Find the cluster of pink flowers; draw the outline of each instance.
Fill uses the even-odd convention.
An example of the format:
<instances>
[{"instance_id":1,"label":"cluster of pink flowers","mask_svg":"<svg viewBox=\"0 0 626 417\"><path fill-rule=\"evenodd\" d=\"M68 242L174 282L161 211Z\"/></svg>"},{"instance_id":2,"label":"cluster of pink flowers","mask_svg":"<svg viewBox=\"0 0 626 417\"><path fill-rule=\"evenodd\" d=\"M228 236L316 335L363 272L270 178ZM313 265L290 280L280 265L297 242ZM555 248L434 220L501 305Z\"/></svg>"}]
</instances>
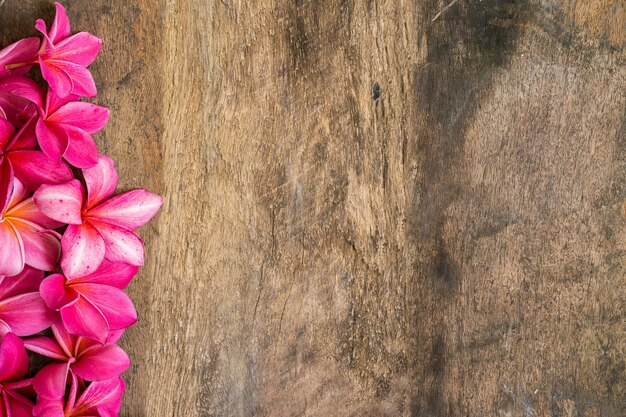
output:
<instances>
[{"instance_id":1,"label":"cluster of pink flowers","mask_svg":"<svg viewBox=\"0 0 626 417\"><path fill-rule=\"evenodd\" d=\"M86 32L72 34L64 8L57 2L55 19L49 29L41 19L34 26L44 36L23 39L0 51L0 417L42 417L117 416L125 386L119 375L129 367L129 356L116 344L124 330L137 321L136 309L124 290L144 262L143 243L134 231L148 222L161 207L162 198L145 190L135 190L116 195L117 175L112 159L99 152L92 135L104 128L109 116L108 109L79 99L97 95L94 81L87 67L94 61L101 48L101 40ZM37 65L48 87L44 88L26 75ZM45 364L39 369L29 362L37 356L45 357L33 362Z\"/></svg>"}]
</instances>

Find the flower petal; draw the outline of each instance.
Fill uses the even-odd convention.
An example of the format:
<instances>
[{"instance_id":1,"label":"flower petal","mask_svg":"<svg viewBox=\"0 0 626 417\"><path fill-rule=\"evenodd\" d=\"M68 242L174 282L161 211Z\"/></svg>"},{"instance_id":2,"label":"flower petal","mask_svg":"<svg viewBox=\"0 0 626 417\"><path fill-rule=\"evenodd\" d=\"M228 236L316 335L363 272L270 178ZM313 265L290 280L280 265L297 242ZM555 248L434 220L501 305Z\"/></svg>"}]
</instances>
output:
<instances>
[{"instance_id":1,"label":"flower petal","mask_svg":"<svg viewBox=\"0 0 626 417\"><path fill-rule=\"evenodd\" d=\"M25 257L23 245L21 238L10 223L5 221L0 223L0 276L13 276L19 274L25 266L24 257Z\"/></svg>"},{"instance_id":2,"label":"flower petal","mask_svg":"<svg viewBox=\"0 0 626 417\"><path fill-rule=\"evenodd\" d=\"M94 273L87 276L78 278L71 281L73 283L88 283L109 285L121 289L123 289L127 287L133 277L137 274L139 267L119 262L111 262L105 259Z\"/></svg>"},{"instance_id":3,"label":"flower petal","mask_svg":"<svg viewBox=\"0 0 626 417\"><path fill-rule=\"evenodd\" d=\"M24 343L27 350L38 354L48 358L53 359L60 361L67 361L68 358L66 354L61 348L58 343L51 338L42 336L39 336L26 339Z\"/></svg>"},{"instance_id":4,"label":"flower petal","mask_svg":"<svg viewBox=\"0 0 626 417\"><path fill-rule=\"evenodd\" d=\"M0 118L0 150L6 147L13 135L14 135L15 129L11 123L7 119Z\"/></svg>"},{"instance_id":5,"label":"flower petal","mask_svg":"<svg viewBox=\"0 0 626 417\"><path fill-rule=\"evenodd\" d=\"M73 372L79 377L88 381L100 381L116 377L126 370L130 365L130 360L127 354L117 345L102 345L104 346L94 348L87 351L79 357L78 361L72 365Z\"/></svg>"},{"instance_id":6,"label":"flower petal","mask_svg":"<svg viewBox=\"0 0 626 417\"><path fill-rule=\"evenodd\" d=\"M0 159L0 216L4 213L9 206L10 201L13 193L14 185L14 175L12 167L10 161L4 159Z\"/></svg>"},{"instance_id":7,"label":"flower petal","mask_svg":"<svg viewBox=\"0 0 626 417\"><path fill-rule=\"evenodd\" d=\"M3 78L9 75L23 75L29 72L32 65L28 65L10 70L5 69L7 65L33 61L32 60L36 57L38 49L39 49L40 41L37 37L30 37L16 42L0 50L0 78Z\"/></svg>"},{"instance_id":8,"label":"flower petal","mask_svg":"<svg viewBox=\"0 0 626 417\"><path fill-rule=\"evenodd\" d=\"M37 292L44 277L43 271L37 270L29 266L25 266L21 273L15 276L6 276L0 279L0 300L12 297L18 295L31 292Z\"/></svg>"},{"instance_id":9,"label":"flower petal","mask_svg":"<svg viewBox=\"0 0 626 417\"><path fill-rule=\"evenodd\" d=\"M86 102L69 102L60 108L50 116L48 117L48 121L59 124L67 124L83 130L88 133L95 133L101 130L106 124L109 118L110 111L105 107Z\"/></svg>"},{"instance_id":10,"label":"flower petal","mask_svg":"<svg viewBox=\"0 0 626 417\"><path fill-rule=\"evenodd\" d=\"M38 417L65 417L63 405L64 404L63 399L43 399L37 401L37 403L33 409L33 416Z\"/></svg>"},{"instance_id":11,"label":"flower petal","mask_svg":"<svg viewBox=\"0 0 626 417\"><path fill-rule=\"evenodd\" d=\"M40 289L40 293L49 308L54 310L58 310L64 306L75 301L78 295L74 290L66 286L66 278L60 274L54 274L47 277L41 284Z\"/></svg>"},{"instance_id":12,"label":"flower petal","mask_svg":"<svg viewBox=\"0 0 626 417\"><path fill-rule=\"evenodd\" d=\"M97 163L94 167L82 170L87 187L87 203L85 207L91 208L113 195L117 186L118 179L113 160L104 154L100 154Z\"/></svg>"},{"instance_id":13,"label":"flower petal","mask_svg":"<svg viewBox=\"0 0 626 417\"><path fill-rule=\"evenodd\" d=\"M102 237L105 243L106 251L105 257L112 262L122 262L137 266L142 266L144 262L144 250L143 243L139 237L133 232L110 224L94 221L90 219L90 223L96 228Z\"/></svg>"},{"instance_id":14,"label":"flower petal","mask_svg":"<svg viewBox=\"0 0 626 417\"><path fill-rule=\"evenodd\" d=\"M48 328L57 318L56 314L48 308L43 300L38 293L28 293L13 297L0 301L0 319L8 324L12 332L21 337L35 334Z\"/></svg>"},{"instance_id":15,"label":"flower petal","mask_svg":"<svg viewBox=\"0 0 626 417\"><path fill-rule=\"evenodd\" d=\"M58 399L64 396L67 383L69 368L69 363L53 363L46 366L39 371L33 380L33 387L39 397L47 399Z\"/></svg>"},{"instance_id":16,"label":"flower petal","mask_svg":"<svg viewBox=\"0 0 626 417\"><path fill-rule=\"evenodd\" d=\"M75 415L91 415L88 413L94 413L98 407L103 407L118 412L121 405L122 397L126 387L124 382L121 378L117 377L108 380L95 382L89 385L77 401L74 411Z\"/></svg>"},{"instance_id":17,"label":"flower petal","mask_svg":"<svg viewBox=\"0 0 626 417\"><path fill-rule=\"evenodd\" d=\"M62 248L62 255L61 266L66 277L70 279L85 276L97 270L97 269L104 259L105 255L105 243L99 232L89 223L86 222L79 226L70 225L67 229L61 240Z\"/></svg>"},{"instance_id":18,"label":"flower petal","mask_svg":"<svg viewBox=\"0 0 626 417\"><path fill-rule=\"evenodd\" d=\"M78 128L67 125L64 126L69 138L69 144L64 156L67 161L72 165L78 168L87 168L95 166L98 160L98 149L94 139L90 134Z\"/></svg>"},{"instance_id":19,"label":"flower petal","mask_svg":"<svg viewBox=\"0 0 626 417\"><path fill-rule=\"evenodd\" d=\"M143 189L126 192L114 197L89 210L86 216L93 217L100 221L112 224L130 230L134 230L146 224L158 211L161 206L163 201L162 197Z\"/></svg>"},{"instance_id":20,"label":"flower petal","mask_svg":"<svg viewBox=\"0 0 626 417\"><path fill-rule=\"evenodd\" d=\"M87 67L94 61L101 49L102 45L102 40L91 34L86 32L79 32L67 38L56 44L49 58L55 61L62 61L79 65L83 67Z\"/></svg>"},{"instance_id":21,"label":"flower petal","mask_svg":"<svg viewBox=\"0 0 626 417\"><path fill-rule=\"evenodd\" d=\"M77 225L82 223L81 211L84 200L84 191L82 185L79 181L74 179L63 184L53 185L42 185L35 193L33 197L37 206L45 216L63 223Z\"/></svg>"},{"instance_id":22,"label":"flower petal","mask_svg":"<svg viewBox=\"0 0 626 417\"><path fill-rule=\"evenodd\" d=\"M68 18L64 7L60 3L56 2L55 5L56 13L48 34L49 39L55 44L61 41L66 38L70 35L70 26Z\"/></svg>"},{"instance_id":23,"label":"flower petal","mask_svg":"<svg viewBox=\"0 0 626 417\"><path fill-rule=\"evenodd\" d=\"M15 381L22 379L28 371L28 359L23 341L19 337L12 333L9 333L5 335L0 344L0 382Z\"/></svg>"},{"instance_id":24,"label":"flower petal","mask_svg":"<svg viewBox=\"0 0 626 417\"><path fill-rule=\"evenodd\" d=\"M97 93L95 83L90 72L83 66L71 62L58 60L44 60L40 57L40 65L43 77L49 82L51 88L59 97L64 98L71 94L75 94L84 97L94 97Z\"/></svg>"},{"instance_id":25,"label":"flower petal","mask_svg":"<svg viewBox=\"0 0 626 417\"><path fill-rule=\"evenodd\" d=\"M80 296L72 303L67 305L60 309L62 320L64 325L68 332L76 335L88 337L98 341L104 343L108 337L109 329L107 322L103 314L90 302L85 298Z\"/></svg>"},{"instance_id":26,"label":"flower petal","mask_svg":"<svg viewBox=\"0 0 626 417\"><path fill-rule=\"evenodd\" d=\"M42 119L38 119L36 126L36 133L39 145L45 154L50 158L56 161L60 160L67 150L69 143L69 136L65 129L61 126L52 123L48 124Z\"/></svg>"},{"instance_id":27,"label":"flower petal","mask_svg":"<svg viewBox=\"0 0 626 417\"><path fill-rule=\"evenodd\" d=\"M10 416L13 417L31 417L34 415L32 413L33 405L31 401L25 397L10 389L7 389L6 394L7 403L11 413Z\"/></svg>"},{"instance_id":28,"label":"flower petal","mask_svg":"<svg viewBox=\"0 0 626 417\"><path fill-rule=\"evenodd\" d=\"M31 79L23 76L13 76L0 80L0 90L2 91L9 92L14 95L25 99L33 103L40 108L43 105L44 91L41 86Z\"/></svg>"},{"instance_id":29,"label":"flower petal","mask_svg":"<svg viewBox=\"0 0 626 417\"><path fill-rule=\"evenodd\" d=\"M50 219L49 217L45 216L37 206L33 198L27 198L14 206L5 213L5 217L9 217L34 223L46 229L53 229L65 225L65 223Z\"/></svg>"},{"instance_id":30,"label":"flower petal","mask_svg":"<svg viewBox=\"0 0 626 417\"><path fill-rule=\"evenodd\" d=\"M42 152L33 150L17 150L9 152L4 156L11 162L16 177L22 182L24 186L31 190L36 190L41 184L60 184L69 181L74 177L68 165L64 162L51 159Z\"/></svg>"},{"instance_id":31,"label":"flower petal","mask_svg":"<svg viewBox=\"0 0 626 417\"><path fill-rule=\"evenodd\" d=\"M10 223L14 226L15 230L19 233L23 243L24 253L24 262L28 265L40 270L47 271L55 270L61 253L61 246L59 241L54 235L47 233L40 227L32 223L15 219L10 219Z\"/></svg>"},{"instance_id":32,"label":"flower petal","mask_svg":"<svg viewBox=\"0 0 626 417\"><path fill-rule=\"evenodd\" d=\"M71 287L86 298L100 310L106 319L110 330L115 330L125 329L137 322L137 313L133 304L129 296L120 289L108 285L96 284L75 284Z\"/></svg>"}]
</instances>

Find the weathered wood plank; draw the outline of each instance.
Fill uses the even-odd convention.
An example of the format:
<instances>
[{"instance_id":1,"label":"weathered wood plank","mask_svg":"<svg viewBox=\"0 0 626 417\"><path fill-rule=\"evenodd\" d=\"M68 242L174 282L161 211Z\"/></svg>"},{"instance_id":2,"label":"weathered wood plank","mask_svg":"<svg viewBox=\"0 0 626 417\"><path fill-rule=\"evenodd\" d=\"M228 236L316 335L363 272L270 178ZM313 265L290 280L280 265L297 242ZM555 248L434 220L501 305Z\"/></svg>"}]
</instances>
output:
<instances>
[{"instance_id":1,"label":"weathered wood plank","mask_svg":"<svg viewBox=\"0 0 626 417\"><path fill-rule=\"evenodd\" d=\"M123 343L136 361L127 376L129 387L124 416L466 416L620 416L626 414L624 219L619 212L626 197L625 90L625 6L623 2L581 2L484 0L480 2L461 0L432 20L449 3L437 1L300 1L100 0L93 2L66 2L76 27L103 36L106 47L94 70L102 91L99 101L112 106L113 119L99 143L117 160L126 188L145 185L167 196L158 220L143 232L149 254L146 267L131 289L142 318ZM0 8L0 38L5 42L27 33L34 15L51 13L44 0L7 0Z\"/></svg>"}]
</instances>

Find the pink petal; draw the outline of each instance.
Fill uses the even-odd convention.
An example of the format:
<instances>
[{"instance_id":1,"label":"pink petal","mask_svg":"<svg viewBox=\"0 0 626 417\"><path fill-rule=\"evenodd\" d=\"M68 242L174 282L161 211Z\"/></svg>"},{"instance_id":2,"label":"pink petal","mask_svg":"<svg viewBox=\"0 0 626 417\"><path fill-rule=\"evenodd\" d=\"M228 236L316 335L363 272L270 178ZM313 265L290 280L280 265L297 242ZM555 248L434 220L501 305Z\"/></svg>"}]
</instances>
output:
<instances>
[{"instance_id":1,"label":"pink petal","mask_svg":"<svg viewBox=\"0 0 626 417\"><path fill-rule=\"evenodd\" d=\"M3 78L9 75L24 75L30 70L31 66L30 65L9 70L5 69L7 65L31 61L36 57L40 42L37 37L30 37L16 42L0 50L0 78Z\"/></svg>"},{"instance_id":2,"label":"pink petal","mask_svg":"<svg viewBox=\"0 0 626 417\"><path fill-rule=\"evenodd\" d=\"M105 255L105 243L99 232L89 223L86 222L79 226L70 225L67 229L61 240L62 248L62 255L61 266L66 277L70 279L85 276L97 270L97 269L104 259Z\"/></svg>"},{"instance_id":3,"label":"pink petal","mask_svg":"<svg viewBox=\"0 0 626 417\"><path fill-rule=\"evenodd\" d=\"M36 127L36 123L39 117L36 113L35 115L31 116L30 118L15 135L5 150L7 152L19 150L29 150L37 148Z\"/></svg>"},{"instance_id":4,"label":"pink petal","mask_svg":"<svg viewBox=\"0 0 626 417\"><path fill-rule=\"evenodd\" d=\"M21 337L35 334L48 328L53 323L56 318L56 314L47 308L45 303L38 293L27 293L0 301L0 319L8 324L12 332Z\"/></svg>"},{"instance_id":5,"label":"pink petal","mask_svg":"<svg viewBox=\"0 0 626 417\"><path fill-rule=\"evenodd\" d=\"M28 265L40 270L47 271L55 270L61 253L61 246L59 240L52 235L44 232L44 229L32 223L27 222L14 219L10 219L10 223L14 226L15 230L20 234L23 243L24 251L24 262Z\"/></svg>"},{"instance_id":6,"label":"pink petal","mask_svg":"<svg viewBox=\"0 0 626 417\"><path fill-rule=\"evenodd\" d=\"M44 215L54 220L68 224L78 225L82 223L82 217L81 212L84 199L84 193L82 185L78 180L72 180L66 183L55 185L42 185L35 193L33 198L37 206Z\"/></svg>"},{"instance_id":7,"label":"pink petal","mask_svg":"<svg viewBox=\"0 0 626 417\"><path fill-rule=\"evenodd\" d=\"M87 416L94 412L99 407L106 408L117 412L121 406L122 397L126 387L123 380L118 377L107 380L95 382L89 385L85 391L80 397L75 406L74 414L78 416Z\"/></svg>"},{"instance_id":8,"label":"pink petal","mask_svg":"<svg viewBox=\"0 0 626 417\"><path fill-rule=\"evenodd\" d=\"M109 329L114 330L124 329L134 324L137 320L137 313L131 300L122 290L108 285L96 284L73 284L72 288L86 298L101 311L107 321Z\"/></svg>"},{"instance_id":9,"label":"pink petal","mask_svg":"<svg viewBox=\"0 0 626 417\"><path fill-rule=\"evenodd\" d=\"M0 216L4 213L9 206L10 201L13 193L14 185L14 174L13 169L11 164L8 160L4 159L0 159ZM0 275L2 275L1 271Z\"/></svg>"},{"instance_id":10,"label":"pink petal","mask_svg":"<svg viewBox=\"0 0 626 417\"><path fill-rule=\"evenodd\" d=\"M58 109L55 113L48 117L48 121L60 124L67 124L81 129L89 133L95 133L101 130L106 124L109 118L109 110L105 107L86 102L70 102Z\"/></svg>"},{"instance_id":11,"label":"pink petal","mask_svg":"<svg viewBox=\"0 0 626 417\"><path fill-rule=\"evenodd\" d=\"M130 360L127 354L119 347L115 345L105 345L103 346L94 348L89 350L82 354L77 362L72 365L73 372L79 377L88 381L101 381L115 377L127 370L130 365Z\"/></svg>"},{"instance_id":12,"label":"pink petal","mask_svg":"<svg viewBox=\"0 0 626 417\"><path fill-rule=\"evenodd\" d=\"M35 203L33 198L27 198L14 206L5 213L5 217L9 217L34 223L44 228L49 229L57 228L66 224L64 223L53 220L44 215Z\"/></svg>"},{"instance_id":13,"label":"pink petal","mask_svg":"<svg viewBox=\"0 0 626 417\"><path fill-rule=\"evenodd\" d=\"M110 197L114 193L117 186L118 179L113 160L104 154L100 154L96 166L83 170L83 173L87 187L87 192L88 198L86 206L88 208L93 207L102 201Z\"/></svg>"},{"instance_id":14,"label":"pink petal","mask_svg":"<svg viewBox=\"0 0 626 417\"><path fill-rule=\"evenodd\" d=\"M45 113L46 117L47 117L55 112L63 106L68 103L80 100L80 96L73 94L64 97L60 97L52 90L48 90L46 98L46 102Z\"/></svg>"},{"instance_id":15,"label":"pink petal","mask_svg":"<svg viewBox=\"0 0 626 417\"><path fill-rule=\"evenodd\" d=\"M38 354L48 358L53 359L60 361L67 361L68 357L58 344L58 343L48 337L39 336L26 339L24 343L27 350Z\"/></svg>"},{"instance_id":16,"label":"pink petal","mask_svg":"<svg viewBox=\"0 0 626 417\"><path fill-rule=\"evenodd\" d=\"M78 128L67 125L64 125L69 138L69 145L64 156L67 161L72 165L78 168L89 168L95 166L98 160L98 148L92 136L88 133Z\"/></svg>"},{"instance_id":17,"label":"pink petal","mask_svg":"<svg viewBox=\"0 0 626 417\"><path fill-rule=\"evenodd\" d=\"M158 211L161 206L163 201L162 197L145 190L141 189L127 192L114 197L89 210L86 216L127 229L134 230L146 224Z\"/></svg>"},{"instance_id":18,"label":"pink petal","mask_svg":"<svg viewBox=\"0 0 626 417\"><path fill-rule=\"evenodd\" d=\"M33 409L33 416L38 417L66 417L64 410L63 405L63 399L38 399L37 403Z\"/></svg>"},{"instance_id":19,"label":"pink petal","mask_svg":"<svg viewBox=\"0 0 626 417\"><path fill-rule=\"evenodd\" d=\"M5 221L0 223L0 276L13 276L19 274L24 267L24 259L25 255L21 238L10 223Z\"/></svg>"},{"instance_id":20,"label":"pink petal","mask_svg":"<svg viewBox=\"0 0 626 417\"><path fill-rule=\"evenodd\" d=\"M23 378L28 371L28 358L25 350L23 341L13 333L9 333L5 335L0 344L0 382L16 381Z\"/></svg>"},{"instance_id":21,"label":"pink petal","mask_svg":"<svg viewBox=\"0 0 626 417\"><path fill-rule=\"evenodd\" d=\"M117 344L123 335L125 331L125 329L120 329L118 330L110 330L109 336L106 342L106 344Z\"/></svg>"},{"instance_id":22,"label":"pink petal","mask_svg":"<svg viewBox=\"0 0 626 417\"><path fill-rule=\"evenodd\" d=\"M6 276L0 279L0 300L12 297L18 295L31 292L37 292L44 277L43 271L37 270L29 266L25 266L21 273L15 276Z\"/></svg>"},{"instance_id":23,"label":"pink petal","mask_svg":"<svg viewBox=\"0 0 626 417\"><path fill-rule=\"evenodd\" d=\"M90 72L83 66L66 61L56 60L43 60L40 56L40 66L44 77L49 84L51 89L60 97L63 98L71 94L74 94L85 97L95 97L97 90L94 81Z\"/></svg>"},{"instance_id":24,"label":"pink petal","mask_svg":"<svg viewBox=\"0 0 626 417\"><path fill-rule=\"evenodd\" d=\"M64 306L75 301L78 295L74 290L66 286L66 280L64 276L60 274L54 274L47 277L41 284L40 289L40 293L49 308L54 310L58 310Z\"/></svg>"},{"instance_id":25,"label":"pink petal","mask_svg":"<svg viewBox=\"0 0 626 417\"><path fill-rule=\"evenodd\" d=\"M46 399L58 399L64 396L67 383L69 368L69 363L54 363L46 366L39 371L33 380L33 386L39 397Z\"/></svg>"},{"instance_id":26,"label":"pink petal","mask_svg":"<svg viewBox=\"0 0 626 417\"><path fill-rule=\"evenodd\" d=\"M105 259L94 273L87 276L78 278L71 281L73 283L88 283L109 285L121 289L123 289L127 287L133 277L137 274L139 267L119 262L111 262Z\"/></svg>"},{"instance_id":27,"label":"pink petal","mask_svg":"<svg viewBox=\"0 0 626 417\"><path fill-rule=\"evenodd\" d=\"M55 17L49 31L48 36L51 41L56 44L66 38L70 35L70 26L68 18L64 7L60 3L56 2L55 5L56 12Z\"/></svg>"},{"instance_id":28,"label":"pink petal","mask_svg":"<svg viewBox=\"0 0 626 417\"><path fill-rule=\"evenodd\" d=\"M10 417L31 417L33 416L32 412L33 406L32 402L23 396L14 391L7 389L6 394L7 404L11 411Z\"/></svg>"},{"instance_id":29,"label":"pink petal","mask_svg":"<svg viewBox=\"0 0 626 417\"><path fill-rule=\"evenodd\" d=\"M102 45L102 40L89 33L83 32L79 32L67 38L56 44L53 51L48 59L56 61L62 61L79 65L83 67L87 67L94 61L101 49Z\"/></svg>"},{"instance_id":30,"label":"pink petal","mask_svg":"<svg viewBox=\"0 0 626 417\"><path fill-rule=\"evenodd\" d=\"M108 337L109 329L107 322L101 311L96 308L93 304L83 297L79 296L76 301L63 307L60 311L63 323L66 329L71 333L76 335L88 337L104 343Z\"/></svg>"},{"instance_id":31,"label":"pink petal","mask_svg":"<svg viewBox=\"0 0 626 417\"><path fill-rule=\"evenodd\" d=\"M0 91L9 92L14 95L25 99L33 103L38 107L42 107L43 104L44 92L40 85L31 79L23 76L13 76L0 80Z\"/></svg>"},{"instance_id":32,"label":"pink petal","mask_svg":"<svg viewBox=\"0 0 626 417\"><path fill-rule=\"evenodd\" d=\"M52 123L48 124L42 119L38 119L36 126L36 133L39 145L45 154L50 158L56 161L60 160L65 153L69 145L69 136L66 130L61 126Z\"/></svg>"},{"instance_id":33,"label":"pink petal","mask_svg":"<svg viewBox=\"0 0 626 417\"><path fill-rule=\"evenodd\" d=\"M70 75L67 71L55 65L51 62L47 62L41 55L39 58L40 69L43 77L48 83L51 90L57 95L62 98L66 97L74 92L74 82Z\"/></svg>"},{"instance_id":34,"label":"pink petal","mask_svg":"<svg viewBox=\"0 0 626 417\"><path fill-rule=\"evenodd\" d=\"M7 212L11 211L13 207L15 207L19 203L26 199L30 196L30 192L25 188L17 178L14 178L13 185L13 192L10 199Z\"/></svg>"},{"instance_id":35,"label":"pink petal","mask_svg":"<svg viewBox=\"0 0 626 417\"><path fill-rule=\"evenodd\" d=\"M11 123L8 120L0 118L0 150L6 147L10 140L13 136L15 129Z\"/></svg>"},{"instance_id":36,"label":"pink petal","mask_svg":"<svg viewBox=\"0 0 626 417\"><path fill-rule=\"evenodd\" d=\"M101 222L97 222L90 219L91 224L96 228L105 242L106 252L105 257L112 262L122 262L137 266L142 266L144 262L144 250L143 243L139 237L133 232L113 225Z\"/></svg>"},{"instance_id":37,"label":"pink petal","mask_svg":"<svg viewBox=\"0 0 626 417\"><path fill-rule=\"evenodd\" d=\"M11 162L16 177L22 182L24 186L31 190L36 190L41 184L60 184L69 181L74 177L68 165L62 161L50 159L43 152L32 150L18 150L9 152L5 156Z\"/></svg>"},{"instance_id":38,"label":"pink petal","mask_svg":"<svg viewBox=\"0 0 626 417\"><path fill-rule=\"evenodd\" d=\"M63 326L61 322L57 322L50 327L54 335L56 340L59 344L68 357L73 356L73 352L76 350L76 346L78 342L78 337L69 333L67 329Z\"/></svg>"}]
</instances>

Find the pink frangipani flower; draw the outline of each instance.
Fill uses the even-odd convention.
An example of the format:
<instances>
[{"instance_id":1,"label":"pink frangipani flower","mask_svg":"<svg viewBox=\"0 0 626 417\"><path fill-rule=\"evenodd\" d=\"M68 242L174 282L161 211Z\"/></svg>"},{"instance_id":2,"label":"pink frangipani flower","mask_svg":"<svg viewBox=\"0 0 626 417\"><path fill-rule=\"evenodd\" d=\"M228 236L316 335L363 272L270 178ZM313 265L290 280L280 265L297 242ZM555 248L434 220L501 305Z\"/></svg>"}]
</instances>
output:
<instances>
[{"instance_id":1,"label":"pink frangipani flower","mask_svg":"<svg viewBox=\"0 0 626 417\"><path fill-rule=\"evenodd\" d=\"M79 168L86 168L94 166L98 160L98 151L96 143L91 135L101 130L107 123L109 116L109 109L90 103L77 101L73 101L79 97L70 95L63 99L58 98L53 92L49 92L46 101L45 107L40 107L40 117L36 125L36 133L39 145L45 154L50 158L56 161L65 158L71 164Z\"/></svg>"},{"instance_id":2,"label":"pink frangipani flower","mask_svg":"<svg viewBox=\"0 0 626 417\"><path fill-rule=\"evenodd\" d=\"M36 204L46 216L69 225L61 240L62 250L61 266L66 277L70 279L87 276L94 272L105 258L112 262L121 262L140 267L144 261L143 242L134 231L149 221L157 212L162 204L162 197L143 189L130 191L116 196L112 196L117 186L117 174L112 160L101 153L96 166L82 170L87 189L86 194L83 185L76 179L59 185L42 185L33 196Z\"/></svg>"},{"instance_id":3,"label":"pink frangipani flower","mask_svg":"<svg viewBox=\"0 0 626 417\"><path fill-rule=\"evenodd\" d=\"M57 262L60 256L61 247L57 235L49 230L61 226L59 223L43 215L29 196L30 194L25 188L20 181L14 178L11 165L2 163L0 167L0 275L10 276L20 274L25 264L41 270L48 271L56 269Z\"/></svg>"},{"instance_id":4,"label":"pink frangipani flower","mask_svg":"<svg viewBox=\"0 0 626 417\"><path fill-rule=\"evenodd\" d=\"M41 284L40 292L48 307L59 311L65 328L72 334L89 337L104 343L109 336L110 330L122 330L134 324L137 319L137 314L131 300L123 291L137 272L139 267L121 263L114 263L104 260L98 269L90 275L84 277L69 279L61 274L54 274L47 277Z\"/></svg>"},{"instance_id":5,"label":"pink frangipani flower","mask_svg":"<svg viewBox=\"0 0 626 417\"><path fill-rule=\"evenodd\" d=\"M78 378L85 381L101 381L117 376L126 370L130 366L130 361L126 353L118 346L114 344L123 332L114 332L107 344L102 344L91 339L72 335L60 323L51 326L55 339L43 336L30 338L25 341L26 349L33 352L54 360L55 362L45 366L34 378L33 386L38 395L43 398L58 399L64 396L68 378Z\"/></svg>"},{"instance_id":6,"label":"pink frangipani flower","mask_svg":"<svg viewBox=\"0 0 626 417\"><path fill-rule=\"evenodd\" d=\"M32 417L33 403L20 392L24 388L30 386L32 380L24 380L28 371L28 357L22 340L13 333L8 333L2 339L0 343L0 392L1 396L0 411L0 417Z\"/></svg>"},{"instance_id":7,"label":"pink frangipani flower","mask_svg":"<svg viewBox=\"0 0 626 417\"><path fill-rule=\"evenodd\" d=\"M92 382L78 397L78 384L73 381L68 398L66 403L63 399L39 399L33 411L34 417L117 417L121 407L122 397L126 388L124 381L120 377L116 377L103 381Z\"/></svg>"},{"instance_id":8,"label":"pink frangipani flower","mask_svg":"<svg viewBox=\"0 0 626 417\"><path fill-rule=\"evenodd\" d=\"M70 25L64 8L60 3L55 3L56 15L49 31L46 28L45 21L38 19L35 26L44 36L38 59L43 77L48 81L50 87L59 97L64 98L71 94L88 97L96 96L96 87L91 74L86 68L94 61L102 46L102 40L86 32L81 32L70 36Z\"/></svg>"},{"instance_id":9,"label":"pink frangipani flower","mask_svg":"<svg viewBox=\"0 0 626 417\"><path fill-rule=\"evenodd\" d=\"M30 336L46 329L58 318L57 314L48 308L38 291L44 276L43 272L26 266L19 275L11 277L0 277L0 335L11 332L19 336Z\"/></svg>"}]
</instances>

